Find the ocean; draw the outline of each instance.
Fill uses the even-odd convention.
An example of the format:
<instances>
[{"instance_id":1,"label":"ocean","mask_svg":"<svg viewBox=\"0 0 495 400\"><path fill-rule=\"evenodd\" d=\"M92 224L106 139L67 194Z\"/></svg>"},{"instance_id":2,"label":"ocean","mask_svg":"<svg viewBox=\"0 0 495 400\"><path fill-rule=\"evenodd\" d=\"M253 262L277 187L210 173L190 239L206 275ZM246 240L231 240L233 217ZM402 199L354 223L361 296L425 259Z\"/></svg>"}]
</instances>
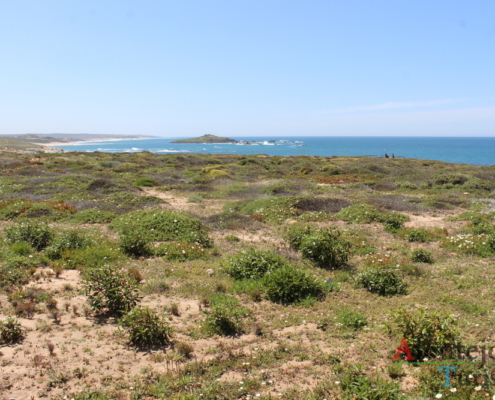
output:
<instances>
[{"instance_id":1,"label":"ocean","mask_svg":"<svg viewBox=\"0 0 495 400\"><path fill-rule=\"evenodd\" d=\"M300 155L323 156L375 156L382 157L386 155L399 157L434 160L476 165L495 165L495 137L340 137L302 136L300 137L232 137L237 140L249 142L252 144L175 144L170 142L178 138L163 138L85 142L67 146L56 146L68 151L93 152L134 152L147 151L160 154L175 153L181 153L238 154L242 155L257 154L264 154L272 156L291 156Z\"/></svg>"}]
</instances>

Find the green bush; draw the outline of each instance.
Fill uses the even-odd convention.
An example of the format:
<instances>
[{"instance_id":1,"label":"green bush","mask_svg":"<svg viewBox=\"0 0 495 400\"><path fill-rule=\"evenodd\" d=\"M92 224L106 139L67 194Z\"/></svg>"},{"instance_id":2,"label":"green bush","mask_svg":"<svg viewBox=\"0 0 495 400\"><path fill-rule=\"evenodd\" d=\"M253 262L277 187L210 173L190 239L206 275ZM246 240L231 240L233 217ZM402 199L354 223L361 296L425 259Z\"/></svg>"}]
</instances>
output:
<instances>
[{"instance_id":1,"label":"green bush","mask_svg":"<svg viewBox=\"0 0 495 400\"><path fill-rule=\"evenodd\" d=\"M495 253L495 234L481 234L477 235L469 234L459 234L451 236L445 237L441 244L444 247L455 252L468 255L477 255L483 257L492 257Z\"/></svg>"},{"instance_id":2,"label":"green bush","mask_svg":"<svg viewBox=\"0 0 495 400\"><path fill-rule=\"evenodd\" d=\"M116 264L127 258L118 250L116 245L112 247L112 244L101 244L85 248L64 251L62 254L62 260L59 261L59 265L67 269L85 270L89 268L101 267L108 264Z\"/></svg>"},{"instance_id":3,"label":"green bush","mask_svg":"<svg viewBox=\"0 0 495 400\"><path fill-rule=\"evenodd\" d=\"M218 293L209 297L210 309L207 313L205 323L205 330L210 334L215 334L227 336L232 336L237 335L243 332L243 318L249 315L249 310L246 308L241 306L239 300L233 297Z\"/></svg>"},{"instance_id":4,"label":"green bush","mask_svg":"<svg viewBox=\"0 0 495 400\"><path fill-rule=\"evenodd\" d=\"M152 245L152 240L151 235L147 232L143 230L127 230L119 234L119 246L123 253L131 257L135 257L148 256L153 253L151 245Z\"/></svg>"},{"instance_id":5,"label":"green bush","mask_svg":"<svg viewBox=\"0 0 495 400\"><path fill-rule=\"evenodd\" d=\"M94 240L89 236L87 232L80 230L66 230L57 234L52 241L51 245L46 248L45 252L48 258L52 260L60 259L62 256L62 252L68 250L81 249L89 247L94 245Z\"/></svg>"},{"instance_id":6,"label":"green bush","mask_svg":"<svg viewBox=\"0 0 495 400\"><path fill-rule=\"evenodd\" d=\"M8 344L15 343L22 341L25 335L25 330L17 320L10 317L0 323L0 343L4 343Z\"/></svg>"},{"instance_id":7,"label":"green bush","mask_svg":"<svg viewBox=\"0 0 495 400\"><path fill-rule=\"evenodd\" d=\"M205 249L201 245L194 243L171 242L167 242L158 246L153 249L153 254L159 256L163 256L165 259L173 261L185 261L199 259L206 257Z\"/></svg>"},{"instance_id":8,"label":"green bush","mask_svg":"<svg viewBox=\"0 0 495 400\"><path fill-rule=\"evenodd\" d=\"M442 173L435 176L428 180L427 184L431 187L435 187L450 188L456 185L461 185L468 181L468 177L464 175L455 173Z\"/></svg>"},{"instance_id":9,"label":"green bush","mask_svg":"<svg viewBox=\"0 0 495 400\"><path fill-rule=\"evenodd\" d=\"M431 252L424 249L414 249L411 255L411 260L414 262L424 263L428 263L430 264L434 262L434 260Z\"/></svg>"},{"instance_id":10,"label":"green bush","mask_svg":"<svg viewBox=\"0 0 495 400\"><path fill-rule=\"evenodd\" d=\"M262 277L267 273L286 264L287 262L283 257L273 251L263 251L250 248L249 250L240 252L228 259L227 264L224 268L227 273L235 279L258 279Z\"/></svg>"},{"instance_id":11,"label":"green bush","mask_svg":"<svg viewBox=\"0 0 495 400\"><path fill-rule=\"evenodd\" d=\"M299 250L304 257L312 261L322 268L327 269L336 269L344 267L348 260L351 247L351 243L342 237L340 231L334 229L332 230L320 230L305 236L303 236L299 246Z\"/></svg>"},{"instance_id":12,"label":"green bush","mask_svg":"<svg viewBox=\"0 0 495 400\"><path fill-rule=\"evenodd\" d=\"M171 328L164 320L148 307L135 307L123 315L118 324L128 333L130 342L134 345L144 347L169 345L171 341Z\"/></svg>"},{"instance_id":13,"label":"green bush","mask_svg":"<svg viewBox=\"0 0 495 400\"><path fill-rule=\"evenodd\" d=\"M225 240L231 242L240 242L240 238L238 236L234 235L228 235L224 237Z\"/></svg>"},{"instance_id":14,"label":"green bush","mask_svg":"<svg viewBox=\"0 0 495 400\"><path fill-rule=\"evenodd\" d=\"M13 267L9 264L4 265L0 265L0 288L11 286L22 285L26 284L29 280L30 275L23 266L19 266Z\"/></svg>"},{"instance_id":15,"label":"green bush","mask_svg":"<svg viewBox=\"0 0 495 400\"><path fill-rule=\"evenodd\" d=\"M84 209L86 210L79 211L71 216L69 220L81 224L106 224L112 222L116 218L117 214L113 212L109 211L102 210L96 209Z\"/></svg>"},{"instance_id":16,"label":"green bush","mask_svg":"<svg viewBox=\"0 0 495 400\"><path fill-rule=\"evenodd\" d=\"M135 182L136 187L137 186L150 187L156 186L159 184L153 179L145 177L140 177L142 178L138 178Z\"/></svg>"},{"instance_id":17,"label":"green bush","mask_svg":"<svg viewBox=\"0 0 495 400\"><path fill-rule=\"evenodd\" d=\"M384 226L386 230L394 232L399 230L403 228L405 222L409 221L409 216L395 212L390 212L388 213L384 213L380 215L378 219Z\"/></svg>"},{"instance_id":18,"label":"green bush","mask_svg":"<svg viewBox=\"0 0 495 400\"><path fill-rule=\"evenodd\" d=\"M372 378L361 371L360 366L351 366L341 371L338 377L340 383L339 386L343 395L342 400L355 400L359 399L374 400L399 400L404 398L400 385L396 382L386 380L377 375Z\"/></svg>"},{"instance_id":19,"label":"green bush","mask_svg":"<svg viewBox=\"0 0 495 400\"><path fill-rule=\"evenodd\" d=\"M114 220L111 226L114 229L121 235L129 235L129 240L125 247L130 249L132 254L132 236L139 240L136 244L137 248L142 248L143 244L159 241L177 241L189 243L197 243L205 247L211 247L213 243L208 236L205 226L197 219L189 217L185 215L164 210L141 210L130 212Z\"/></svg>"},{"instance_id":20,"label":"green bush","mask_svg":"<svg viewBox=\"0 0 495 400\"><path fill-rule=\"evenodd\" d=\"M348 309L344 309L338 313L336 318L337 322L341 324L346 327L351 328L355 330L361 329L367 325L367 320L365 316L360 313Z\"/></svg>"},{"instance_id":21,"label":"green bush","mask_svg":"<svg viewBox=\"0 0 495 400\"><path fill-rule=\"evenodd\" d=\"M425 357L429 358L442 357L451 357L456 355L456 351L461 342L460 333L455 320L453 316L434 312L430 312L425 308L420 308L413 311L400 308L391 314L393 322L387 325L390 333L396 333L398 338L405 338L412 353L416 360L421 360Z\"/></svg>"},{"instance_id":22,"label":"green bush","mask_svg":"<svg viewBox=\"0 0 495 400\"><path fill-rule=\"evenodd\" d=\"M403 226L409 219L406 215L395 212L382 212L378 210L373 206L368 204L354 204L344 209L337 213L337 217L345 221L356 223L361 223L381 222L387 230L394 231L401 229Z\"/></svg>"},{"instance_id":23,"label":"green bush","mask_svg":"<svg viewBox=\"0 0 495 400\"><path fill-rule=\"evenodd\" d=\"M367 289L369 292L383 296L390 296L406 294L407 292L407 285L403 282L403 278L397 271L387 268L376 268L374 269L369 269L359 273L356 278L356 282L357 286Z\"/></svg>"},{"instance_id":24,"label":"green bush","mask_svg":"<svg viewBox=\"0 0 495 400\"><path fill-rule=\"evenodd\" d=\"M35 250L40 251L47 247L51 242L54 235L51 229L44 225L33 223L25 223L13 226L5 230L8 243L25 242L30 244Z\"/></svg>"},{"instance_id":25,"label":"green bush","mask_svg":"<svg viewBox=\"0 0 495 400\"><path fill-rule=\"evenodd\" d=\"M261 198L250 201L242 201L234 203L229 203L225 205L226 211L239 211L257 218L261 221L265 221L280 224L289 218L293 218L301 214L301 211L296 209L294 205L299 199L296 197L271 197L269 198Z\"/></svg>"},{"instance_id":26,"label":"green bush","mask_svg":"<svg viewBox=\"0 0 495 400\"><path fill-rule=\"evenodd\" d=\"M128 272L111 266L104 266L97 268L91 268L85 271L83 279L84 290L92 309L98 312L106 309L111 313L121 314L130 310L137 305L139 298L136 281L130 276Z\"/></svg>"},{"instance_id":27,"label":"green bush","mask_svg":"<svg viewBox=\"0 0 495 400\"><path fill-rule=\"evenodd\" d=\"M410 229L407 229L404 233L404 238L410 242L428 242L430 239L428 233L425 229L419 228L414 228Z\"/></svg>"},{"instance_id":28,"label":"green bush","mask_svg":"<svg viewBox=\"0 0 495 400\"><path fill-rule=\"evenodd\" d=\"M302 301L308 299L319 299L323 297L327 289L323 283L307 273L298 269L291 265L285 265L266 274L263 279L263 286L270 301L286 305Z\"/></svg>"},{"instance_id":29,"label":"green bush","mask_svg":"<svg viewBox=\"0 0 495 400\"><path fill-rule=\"evenodd\" d=\"M337 217L343 220L348 222L359 223L370 223L375 221L379 221L380 217L380 212L374 207L370 205L366 204L355 204L345 208L337 213Z\"/></svg>"},{"instance_id":30,"label":"green bush","mask_svg":"<svg viewBox=\"0 0 495 400\"><path fill-rule=\"evenodd\" d=\"M311 225L299 224L291 224L286 230L284 236L285 239L288 243L290 247L296 250L299 250L303 237L307 236L313 232Z\"/></svg>"},{"instance_id":31,"label":"green bush","mask_svg":"<svg viewBox=\"0 0 495 400\"><path fill-rule=\"evenodd\" d=\"M0 220L16 220L28 222L34 218L43 218L51 220L57 220L65 218L70 214L76 212L76 208L63 203L40 201L35 202L23 199L17 199L14 201L9 201L0 203Z\"/></svg>"},{"instance_id":32,"label":"green bush","mask_svg":"<svg viewBox=\"0 0 495 400\"><path fill-rule=\"evenodd\" d=\"M14 253L21 256L27 256L33 253L33 249L29 243L25 242L15 242L10 246L10 250Z\"/></svg>"}]
</instances>

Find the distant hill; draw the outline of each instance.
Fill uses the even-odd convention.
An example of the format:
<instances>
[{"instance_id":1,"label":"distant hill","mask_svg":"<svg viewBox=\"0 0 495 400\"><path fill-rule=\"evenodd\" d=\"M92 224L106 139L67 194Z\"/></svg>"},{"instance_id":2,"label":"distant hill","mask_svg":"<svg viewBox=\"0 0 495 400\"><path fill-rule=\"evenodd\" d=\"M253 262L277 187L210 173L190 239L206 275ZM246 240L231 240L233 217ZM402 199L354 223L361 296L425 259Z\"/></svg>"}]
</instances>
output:
<instances>
[{"instance_id":1,"label":"distant hill","mask_svg":"<svg viewBox=\"0 0 495 400\"><path fill-rule=\"evenodd\" d=\"M233 139L208 134L200 137L187 139L182 139L173 141L170 143L196 143L200 144L213 143L238 143L238 141Z\"/></svg>"},{"instance_id":2,"label":"distant hill","mask_svg":"<svg viewBox=\"0 0 495 400\"><path fill-rule=\"evenodd\" d=\"M0 136L0 151L4 152L23 153L29 154L41 152L48 152L52 153L57 152L62 152L62 150L58 149L51 148L41 145L34 143L27 142L18 140L6 139Z\"/></svg>"},{"instance_id":3,"label":"distant hill","mask_svg":"<svg viewBox=\"0 0 495 400\"><path fill-rule=\"evenodd\" d=\"M88 134L84 133L78 134L67 134L61 133L43 134L27 133L29 134L9 135L0 135L0 139L5 139L18 141L22 142L43 144L56 142L57 143L68 143L78 141L96 140L117 139L137 139L152 138L155 136L133 135L119 135L97 134Z\"/></svg>"}]
</instances>

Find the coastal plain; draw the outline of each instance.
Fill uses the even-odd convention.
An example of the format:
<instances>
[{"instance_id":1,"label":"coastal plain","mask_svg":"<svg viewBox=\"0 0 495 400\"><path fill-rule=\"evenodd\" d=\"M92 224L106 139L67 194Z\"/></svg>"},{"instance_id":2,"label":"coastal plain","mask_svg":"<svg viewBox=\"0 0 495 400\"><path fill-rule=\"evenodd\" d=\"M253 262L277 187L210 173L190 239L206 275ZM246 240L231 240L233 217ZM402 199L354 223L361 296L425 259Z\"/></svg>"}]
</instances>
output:
<instances>
[{"instance_id":1,"label":"coastal plain","mask_svg":"<svg viewBox=\"0 0 495 400\"><path fill-rule=\"evenodd\" d=\"M495 211L495 167L458 164L429 160L370 157L334 157L203 154L83 153L65 151L58 154L1 152L0 157L0 253L0 398L101 399L326 399L483 398L494 395L492 367L473 354L454 354L455 346L494 345ZM392 360L403 337L407 337L416 362L397 362ZM458 365L448 387L438 365ZM120 299L124 307L110 303L115 289L129 288ZM408 323L428 333L411 335ZM145 314L140 327L131 321Z\"/></svg>"}]
</instances>

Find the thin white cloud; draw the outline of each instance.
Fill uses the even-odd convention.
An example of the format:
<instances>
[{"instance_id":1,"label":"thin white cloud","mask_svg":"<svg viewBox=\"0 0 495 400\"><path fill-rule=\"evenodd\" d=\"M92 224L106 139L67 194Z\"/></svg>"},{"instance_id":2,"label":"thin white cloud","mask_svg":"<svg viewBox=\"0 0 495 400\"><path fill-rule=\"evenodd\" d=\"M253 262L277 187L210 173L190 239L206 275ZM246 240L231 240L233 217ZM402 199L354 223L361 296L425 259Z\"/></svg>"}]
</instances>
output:
<instances>
[{"instance_id":1,"label":"thin white cloud","mask_svg":"<svg viewBox=\"0 0 495 400\"><path fill-rule=\"evenodd\" d=\"M321 113L328 114L348 114L368 112L377 111L385 111L401 109L414 108L422 108L455 103L467 100L465 99L444 99L440 100L432 100L417 102L390 102L378 104L345 108L340 108L327 110Z\"/></svg>"}]
</instances>

